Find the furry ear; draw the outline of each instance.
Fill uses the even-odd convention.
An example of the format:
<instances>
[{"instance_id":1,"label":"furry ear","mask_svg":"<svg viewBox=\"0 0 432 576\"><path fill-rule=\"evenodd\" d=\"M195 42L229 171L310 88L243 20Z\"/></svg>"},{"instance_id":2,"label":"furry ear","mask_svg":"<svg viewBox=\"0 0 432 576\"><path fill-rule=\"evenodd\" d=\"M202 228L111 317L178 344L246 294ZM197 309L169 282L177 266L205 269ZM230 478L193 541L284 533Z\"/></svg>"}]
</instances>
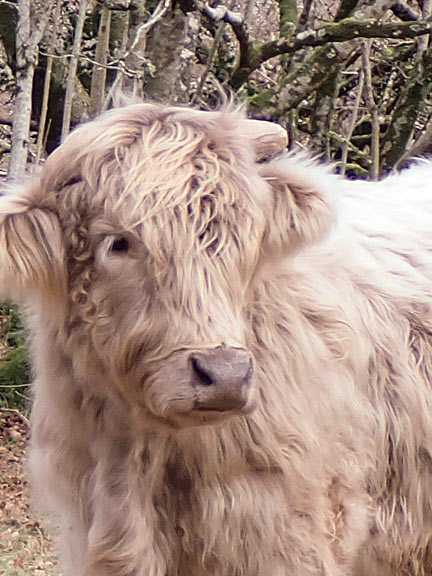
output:
<instances>
[{"instance_id":1,"label":"furry ear","mask_svg":"<svg viewBox=\"0 0 432 576\"><path fill-rule=\"evenodd\" d=\"M335 218L329 187L335 177L327 173L326 169L315 165L311 161L286 155L287 156L262 165L259 170L261 177L269 184L271 191L267 228L264 240L263 249L275 252L289 252L297 250L322 238L329 230Z\"/></svg>"},{"instance_id":2,"label":"furry ear","mask_svg":"<svg viewBox=\"0 0 432 576\"><path fill-rule=\"evenodd\" d=\"M256 160L261 161L283 151L288 146L288 133L279 125L268 121L247 119L243 121L243 129L245 136L251 139L254 147Z\"/></svg>"},{"instance_id":3,"label":"furry ear","mask_svg":"<svg viewBox=\"0 0 432 576\"><path fill-rule=\"evenodd\" d=\"M63 249L59 222L57 216L53 210L39 202L41 191L35 186L23 187L12 186L0 198L0 297L4 299L19 300L28 293L43 289L49 292L59 280L61 274L63 258Z\"/></svg>"}]
</instances>

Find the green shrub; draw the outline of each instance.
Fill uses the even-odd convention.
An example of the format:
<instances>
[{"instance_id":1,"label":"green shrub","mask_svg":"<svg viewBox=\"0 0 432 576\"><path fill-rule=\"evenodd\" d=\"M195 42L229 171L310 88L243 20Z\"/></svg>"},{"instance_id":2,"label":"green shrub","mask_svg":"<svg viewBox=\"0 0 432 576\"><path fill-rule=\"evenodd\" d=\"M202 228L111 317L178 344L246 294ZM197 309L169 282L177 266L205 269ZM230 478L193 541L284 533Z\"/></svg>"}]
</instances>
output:
<instances>
[{"instance_id":1,"label":"green shrub","mask_svg":"<svg viewBox=\"0 0 432 576\"><path fill-rule=\"evenodd\" d=\"M25 409L28 405L28 386L30 379L30 365L24 335L24 331L18 311L16 307L4 303L0 308L0 340L1 346L0 369L0 407L11 407L19 409Z\"/></svg>"}]
</instances>

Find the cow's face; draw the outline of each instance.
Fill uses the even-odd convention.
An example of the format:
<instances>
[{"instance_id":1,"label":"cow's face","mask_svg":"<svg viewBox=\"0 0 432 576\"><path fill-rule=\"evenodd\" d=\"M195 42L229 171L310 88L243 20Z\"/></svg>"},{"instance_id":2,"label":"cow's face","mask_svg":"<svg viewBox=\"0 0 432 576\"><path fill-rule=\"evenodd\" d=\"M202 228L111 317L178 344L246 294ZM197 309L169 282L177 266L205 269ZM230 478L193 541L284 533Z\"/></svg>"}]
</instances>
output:
<instances>
[{"instance_id":1,"label":"cow's face","mask_svg":"<svg viewBox=\"0 0 432 576\"><path fill-rule=\"evenodd\" d=\"M254 360L249 349L251 339L250 314L253 286L258 280L261 263L271 251L273 257L284 252L284 247L301 243L303 220L309 217L308 225L315 225L310 203L297 184L288 193L281 174L255 162L253 142L242 128L244 120L233 114L201 114L146 106L118 111L113 116L78 131L47 163L41 189L49 191L61 234L64 258L65 310L62 330L68 355L78 358L73 367L81 381L95 387L96 393L120 395L124 401L155 419L177 426L216 421L228 415L249 412L255 404Z\"/></svg>"}]
</instances>

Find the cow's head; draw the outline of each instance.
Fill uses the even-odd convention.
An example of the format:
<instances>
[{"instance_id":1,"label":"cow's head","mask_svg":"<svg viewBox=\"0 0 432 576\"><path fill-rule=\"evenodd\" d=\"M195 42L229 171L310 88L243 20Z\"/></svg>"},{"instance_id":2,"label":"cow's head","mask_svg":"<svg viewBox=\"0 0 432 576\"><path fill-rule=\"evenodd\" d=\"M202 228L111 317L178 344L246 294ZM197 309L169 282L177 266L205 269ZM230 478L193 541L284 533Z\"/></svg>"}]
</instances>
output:
<instances>
[{"instance_id":1,"label":"cow's head","mask_svg":"<svg viewBox=\"0 0 432 576\"><path fill-rule=\"evenodd\" d=\"M320 237L329 226L331 210L315 185L304 181L281 160L258 164L256 156L271 148L272 139L280 144L281 133L245 119L240 113L227 111L210 113L142 104L114 110L77 130L47 161L40 180L20 191L14 190L0 199L0 275L6 296L41 302L59 307L56 335L69 359L79 385L98 395L107 394L121 398L150 417L176 426L217 420L228 414L249 412L254 404L254 360L251 353L250 313L255 285L262 281L262 262L273 261Z\"/></svg>"}]
</instances>

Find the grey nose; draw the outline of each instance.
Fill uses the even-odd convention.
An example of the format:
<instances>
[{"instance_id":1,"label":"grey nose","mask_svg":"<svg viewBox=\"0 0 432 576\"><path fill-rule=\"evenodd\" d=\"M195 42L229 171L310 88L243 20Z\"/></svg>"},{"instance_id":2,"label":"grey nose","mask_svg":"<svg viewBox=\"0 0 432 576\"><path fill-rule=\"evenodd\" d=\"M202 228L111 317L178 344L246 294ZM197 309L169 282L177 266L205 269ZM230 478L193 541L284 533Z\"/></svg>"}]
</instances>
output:
<instances>
[{"instance_id":1,"label":"grey nose","mask_svg":"<svg viewBox=\"0 0 432 576\"><path fill-rule=\"evenodd\" d=\"M196 408L203 410L213 410L224 411L243 407L247 402L253 377L253 362L251 354L247 350L228 347L221 347L206 351L193 352L190 357L192 371L192 382L197 392Z\"/></svg>"}]
</instances>

